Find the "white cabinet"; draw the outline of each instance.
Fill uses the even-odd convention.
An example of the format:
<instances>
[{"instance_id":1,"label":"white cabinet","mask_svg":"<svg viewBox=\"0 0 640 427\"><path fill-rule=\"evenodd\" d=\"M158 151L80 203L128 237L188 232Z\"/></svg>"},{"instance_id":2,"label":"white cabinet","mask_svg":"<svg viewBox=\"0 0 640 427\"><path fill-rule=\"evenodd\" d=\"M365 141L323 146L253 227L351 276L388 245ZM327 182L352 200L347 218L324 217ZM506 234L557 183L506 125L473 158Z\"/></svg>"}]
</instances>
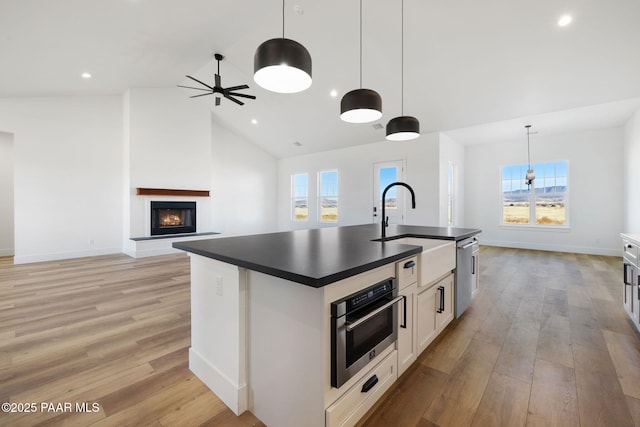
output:
<instances>
[{"instance_id":1,"label":"white cabinet","mask_svg":"<svg viewBox=\"0 0 640 427\"><path fill-rule=\"evenodd\" d=\"M347 391L334 403L326 409L325 418L325 423L326 427L345 427L355 425L360 419L377 401L389 388L393 384L397 378L397 356L396 351L393 351Z\"/></svg>"},{"instance_id":2,"label":"white cabinet","mask_svg":"<svg viewBox=\"0 0 640 427\"><path fill-rule=\"evenodd\" d=\"M476 245L472 253L472 297L476 297L475 296L479 290L479 257L480 253L478 245Z\"/></svg>"},{"instance_id":3,"label":"white cabinet","mask_svg":"<svg viewBox=\"0 0 640 427\"><path fill-rule=\"evenodd\" d=\"M436 323L436 288L432 286L418 294L417 299L417 320L416 324L417 334L417 343L418 353L420 353L435 339L437 330Z\"/></svg>"},{"instance_id":4,"label":"white cabinet","mask_svg":"<svg viewBox=\"0 0 640 427\"><path fill-rule=\"evenodd\" d=\"M396 276L398 280L398 286L399 290L398 295L404 298L399 304L398 315L398 335L397 339L398 361L398 375L400 375L417 359L416 330L414 326L416 323L416 310L417 290L419 273L418 256L410 258L396 263Z\"/></svg>"},{"instance_id":5,"label":"white cabinet","mask_svg":"<svg viewBox=\"0 0 640 427\"><path fill-rule=\"evenodd\" d=\"M623 238L623 302L625 310L636 326L640 330L640 302L639 287L640 275L638 257L640 254L640 244L633 240Z\"/></svg>"},{"instance_id":6,"label":"white cabinet","mask_svg":"<svg viewBox=\"0 0 640 427\"><path fill-rule=\"evenodd\" d=\"M399 291L399 295L404 296L403 300L400 304L398 312L399 313L397 346L398 354L398 375L401 375L416 359L418 354L417 350L416 329L414 326L416 323L416 317L417 312L416 308L417 300L417 282L415 282Z\"/></svg>"},{"instance_id":7,"label":"white cabinet","mask_svg":"<svg viewBox=\"0 0 640 427\"><path fill-rule=\"evenodd\" d=\"M417 299L417 320L416 324L417 332L417 346L418 354L422 352L453 319L454 315L453 309L454 305L453 285L454 281L454 275L450 273L424 290L419 293Z\"/></svg>"}]
</instances>

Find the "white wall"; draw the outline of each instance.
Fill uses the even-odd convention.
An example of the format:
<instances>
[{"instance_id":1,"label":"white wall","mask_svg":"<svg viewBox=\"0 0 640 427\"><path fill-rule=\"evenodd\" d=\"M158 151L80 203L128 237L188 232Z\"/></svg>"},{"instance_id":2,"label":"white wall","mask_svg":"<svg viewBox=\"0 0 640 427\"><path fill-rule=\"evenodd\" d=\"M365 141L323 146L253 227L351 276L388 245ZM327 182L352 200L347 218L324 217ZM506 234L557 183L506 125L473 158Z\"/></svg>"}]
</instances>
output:
<instances>
[{"instance_id":1,"label":"white wall","mask_svg":"<svg viewBox=\"0 0 640 427\"><path fill-rule=\"evenodd\" d=\"M215 117L212 125L212 136L211 147L212 157L210 169L212 174L212 221L214 230L221 233L221 237L261 233L276 231L277 225L277 202L278 196L277 173L278 164L275 158L259 148L254 144L231 132L222 125L215 123Z\"/></svg>"},{"instance_id":2,"label":"white wall","mask_svg":"<svg viewBox=\"0 0 640 427\"><path fill-rule=\"evenodd\" d=\"M623 155L623 128L613 128L600 130L551 136L537 135L531 140L531 154L533 162L560 160L569 160L569 212L570 230L566 232L541 229L519 229L500 225L501 210L500 171L503 165L527 162L526 141L466 146L465 159L465 217L467 226L481 228L483 232L480 237L483 244L500 246L612 255L619 256L619 235L623 227Z\"/></svg>"},{"instance_id":3,"label":"white wall","mask_svg":"<svg viewBox=\"0 0 640 427\"><path fill-rule=\"evenodd\" d=\"M321 171L337 169L339 173L339 217L337 226L372 223L373 191L373 164L377 162L404 160L406 167L404 181L414 189L416 198L416 210L412 209L407 201L405 224L428 225L438 224L439 218L438 197L439 187L439 136L435 133L424 135L415 140L398 142L386 141L301 156L280 159L278 185L279 190L278 207L278 225L281 230L332 226L336 223L322 223L318 221L317 190L317 173ZM291 175L305 172L309 173L309 206L310 218L308 222L291 221Z\"/></svg>"},{"instance_id":4,"label":"white wall","mask_svg":"<svg viewBox=\"0 0 640 427\"><path fill-rule=\"evenodd\" d=\"M128 124L124 131L124 144L128 149L123 162L128 165L128 182L125 187L130 196L130 204L129 217L124 219L128 224L130 235L124 236L125 252L130 237L150 236L148 203L152 200L170 200L166 197L136 196L137 187L177 189L211 190L211 139L210 110L199 103L187 97L176 88L130 88L124 98L126 104L123 110L127 115L122 122ZM173 200L197 201L197 232L213 231L210 198L173 198Z\"/></svg>"},{"instance_id":5,"label":"white wall","mask_svg":"<svg viewBox=\"0 0 640 427\"><path fill-rule=\"evenodd\" d=\"M122 221L121 211L122 155L122 108L119 96L96 96L90 97L22 98L0 98L0 130L14 133L15 263L121 252Z\"/></svg>"},{"instance_id":6,"label":"white wall","mask_svg":"<svg viewBox=\"0 0 640 427\"><path fill-rule=\"evenodd\" d=\"M14 164L13 145L13 134L0 131L0 256L14 256Z\"/></svg>"},{"instance_id":7,"label":"white wall","mask_svg":"<svg viewBox=\"0 0 640 427\"><path fill-rule=\"evenodd\" d=\"M625 211L623 232L632 233L640 233L640 169L638 166L640 163L640 109L630 119L625 126L624 147L624 189Z\"/></svg>"}]
</instances>

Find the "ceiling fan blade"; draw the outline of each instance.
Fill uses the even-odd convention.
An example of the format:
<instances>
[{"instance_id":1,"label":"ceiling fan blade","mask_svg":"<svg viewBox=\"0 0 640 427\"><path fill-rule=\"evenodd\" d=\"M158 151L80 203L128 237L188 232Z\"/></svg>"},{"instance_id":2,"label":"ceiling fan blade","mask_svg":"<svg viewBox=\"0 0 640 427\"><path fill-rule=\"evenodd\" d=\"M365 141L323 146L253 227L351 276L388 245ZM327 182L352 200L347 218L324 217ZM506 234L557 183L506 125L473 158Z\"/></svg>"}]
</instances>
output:
<instances>
[{"instance_id":1,"label":"ceiling fan blade","mask_svg":"<svg viewBox=\"0 0 640 427\"><path fill-rule=\"evenodd\" d=\"M226 88L224 88L224 91L227 92L238 90L247 89L250 87L248 85L244 84L245 85L234 86Z\"/></svg>"},{"instance_id":2,"label":"ceiling fan blade","mask_svg":"<svg viewBox=\"0 0 640 427\"><path fill-rule=\"evenodd\" d=\"M214 89L214 88L203 82L191 76L187 75L186 77L191 79L195 81L212 90Z\"/></svg>"},{"instance_id":3,"label":"ceiling fan blade","mask_svg":"<svg viewBox=\"0 0 640 427\"><path fill-rule=\"evenodd\" d=\"M219 106L220 104L220 97L216 97L215 100L215 106Z\"/></svg>"},{"instance_id":4,"label":"ceiling fan blade","mask_svg":"<svg viewBox=\"0 0 640 427\"><path fill-rule=\"evenodd\" d=\"M222 95L227 99L228 99L240 105L244 105L244 103L232 97L227 94Z\"/></svg>"},{"instance_id":5,"label":"ceiling fan blade","mask_svg":"<svg viewBox=\"0 0 640 427\"><path fill-rule=\"evenodd\" d=\"M226 92L227 95L252 99L256 99L256 96L246 94L231 92Z\"/></svg>"},{"instance_id":6,"label":"ceiling fan blade","mask_svg":"<svg viewBox=\"0 0 640 427\"><path fill-rule=\"evenodd\" d=\"M221 78L219 74L215 74L215 86L220 87L221 87Z\"/></svg>"},{"instance_id":7,"label":"ceiling fan blade","mask_svg":"<svg viewBox=\"0 0 640 427\"><path fill-rule=\"evenodd\" d=\"M177 87L193 89L206 91L210 91L210 89L200 88L185 86L181 85L177 85Z\"/></svg>"},{"instance_id":8,"label":"ceiling fan blade","mask_svg":"<svg viewBox=\"0 0 640 427\"><path fill-rule=\"evenodd\" d=\"M191 98L200 97L210 95L214 94L212 93L214 92L210 92L202 94L191 96L189 97Z\"/></svg>"}]
</instances>

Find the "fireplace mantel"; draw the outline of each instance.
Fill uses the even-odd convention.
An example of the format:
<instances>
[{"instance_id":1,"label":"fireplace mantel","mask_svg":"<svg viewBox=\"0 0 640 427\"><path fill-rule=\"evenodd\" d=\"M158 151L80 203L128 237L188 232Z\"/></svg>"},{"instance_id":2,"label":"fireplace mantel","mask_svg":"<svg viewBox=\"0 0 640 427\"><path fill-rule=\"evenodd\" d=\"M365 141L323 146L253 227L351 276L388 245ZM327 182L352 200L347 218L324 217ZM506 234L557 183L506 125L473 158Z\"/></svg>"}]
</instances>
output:
<instances>
[{"instance_id":1,"label":"fireplace mantel","mask_svg":"<svg viewBox=\"0 0 640 427\"><path fill-rule=\"evenodd\" d=\"M170 196L193 197L210 197L210 190L196 190L174 189L147 188L142 188L138 187L136 190L136 195L141 196Z\"/></svg>"}]
</instances>

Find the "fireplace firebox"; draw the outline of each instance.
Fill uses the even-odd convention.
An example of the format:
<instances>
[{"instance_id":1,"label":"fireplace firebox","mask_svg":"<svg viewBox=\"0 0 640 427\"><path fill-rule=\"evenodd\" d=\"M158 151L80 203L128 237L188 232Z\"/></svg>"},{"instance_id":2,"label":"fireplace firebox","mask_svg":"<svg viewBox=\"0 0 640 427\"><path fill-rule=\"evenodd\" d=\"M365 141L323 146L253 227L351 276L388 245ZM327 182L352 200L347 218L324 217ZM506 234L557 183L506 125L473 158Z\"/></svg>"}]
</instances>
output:
<instances>
[{"instance_id":1,"label":"fireplace firebox","mask_svg":"<svg viewBox=\"0 0 640 427\"><path fill-rule=\"evenodd\" d=\"M173 234L196 233L196 202L181 202L151 201L151 236L158 235Z\"/></svg>"}]
</instances>

